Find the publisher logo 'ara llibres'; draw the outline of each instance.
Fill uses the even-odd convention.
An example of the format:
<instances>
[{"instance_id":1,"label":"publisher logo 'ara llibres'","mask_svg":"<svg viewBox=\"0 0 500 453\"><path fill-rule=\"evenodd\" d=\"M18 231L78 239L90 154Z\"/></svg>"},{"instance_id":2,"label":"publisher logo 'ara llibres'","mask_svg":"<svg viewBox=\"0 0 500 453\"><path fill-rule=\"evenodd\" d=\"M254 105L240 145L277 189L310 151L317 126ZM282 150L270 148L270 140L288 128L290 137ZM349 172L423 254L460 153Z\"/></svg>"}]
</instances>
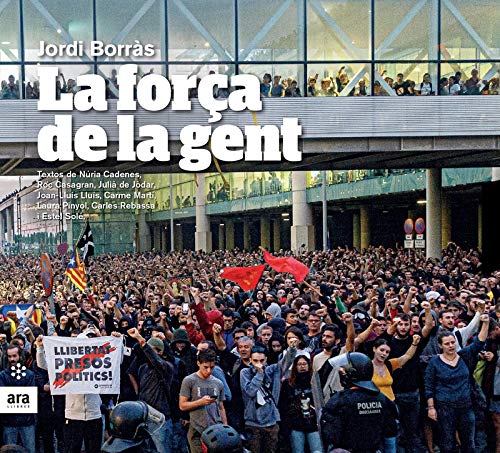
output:
<instances>
[{"instance_id":1,"label":"publisher logo 'ara llibres'","mask_svg":"<svg viewBox=\"0 0 500 453\"><path fill-rule=\"evenodd\" d=\"M37 395L37 387L11 387L5 386L7 387L0 387L0 413L6 414L37 413L38 406ZM14 377L21 376L23 372L22 368L11 367L16 369L10 374Z\"/></svg>"}]
</instances>

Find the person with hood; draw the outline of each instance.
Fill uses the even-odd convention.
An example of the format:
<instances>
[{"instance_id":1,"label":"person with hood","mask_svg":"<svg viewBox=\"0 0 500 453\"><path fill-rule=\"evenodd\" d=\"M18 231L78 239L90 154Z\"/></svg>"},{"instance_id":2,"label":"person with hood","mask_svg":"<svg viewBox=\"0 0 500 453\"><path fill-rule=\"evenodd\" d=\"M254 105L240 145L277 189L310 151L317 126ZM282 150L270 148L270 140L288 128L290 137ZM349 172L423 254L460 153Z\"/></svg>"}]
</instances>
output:
<instances>
[{"instance_id":1,"label":"person with hood","mask_svg":"<svg viewBox=\"0 0 500 453\"><path fill-rule=\"evenodd\" d=\"M277 363L283 351L285 343L285 340L282 334L278 332L274 332L269 340L267 349L268 353L268 358L266 363L271 364Z\"/></svg>"},{"instance_id":2,"label":"person with hood","mask_svg":"<svg viewBox=\"0 0 500 453\"><path fill-rule=\"evenodd\" d=\"M186 373L189 374L196 372L198 368L197 366L196 359L197 350L195 346L193 346L189 340L187 330L181 327L174 332L173 337L171 343L171 348L173 355L181 361L184 365Z\"/></svg>"},{"instance_id":3,"label":"person with hood","mask_svg":"<svg viewBox=\"0 0 500 453\"><path fill-rule=\"evenodd\" d=\"M281 318L281 308L277 303L273 302L274 303L271 303L267 309L266 308L265 315L268 322L269 320L277 318Z\"/></svg>"},{"instance_id":4,"label":"person with hood","mask_svg":"<svg viewBox=\"0 0 500 453\"><path fill-rule=\"evenodd\" d=\"M294 360L289 378L283 382L279 401L279 408L282 420L281 426L284 436L291 439L292 453L299 453L305 451L305 445L308 444L310 453L321 453L323 450L316 420L316 414L313 403L313 398L311 385L312 371L312 364L310 359L304 355L297 355Z\"/></svg>"}]
</instances>

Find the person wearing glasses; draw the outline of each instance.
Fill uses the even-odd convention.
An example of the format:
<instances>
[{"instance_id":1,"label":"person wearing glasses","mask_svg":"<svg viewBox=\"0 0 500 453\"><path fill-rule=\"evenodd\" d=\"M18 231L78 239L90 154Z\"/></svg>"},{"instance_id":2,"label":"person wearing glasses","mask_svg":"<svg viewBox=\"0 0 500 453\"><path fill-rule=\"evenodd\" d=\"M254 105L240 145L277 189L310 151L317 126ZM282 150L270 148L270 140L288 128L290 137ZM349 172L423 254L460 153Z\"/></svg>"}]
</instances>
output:
<instances>
[{"instance_id":1,"label":"person wearing glasses","mask_svg":"<svg viewBox=\"0 0 500 453\"><path fill-rule=\"evenodd\" d=\"M282 417L281 430L286 430L287 437L290 437L292 453L300 453L305 451L305 445L307 444L311 453L320 453L323 451L320 436L316 419L316 412L314 406L311 384L312 374L312 364L310 359L305 355L298 354L295 358L292 367L290 377L283 382L279 403L280 413Z\"/></svg>"}]
</instances>

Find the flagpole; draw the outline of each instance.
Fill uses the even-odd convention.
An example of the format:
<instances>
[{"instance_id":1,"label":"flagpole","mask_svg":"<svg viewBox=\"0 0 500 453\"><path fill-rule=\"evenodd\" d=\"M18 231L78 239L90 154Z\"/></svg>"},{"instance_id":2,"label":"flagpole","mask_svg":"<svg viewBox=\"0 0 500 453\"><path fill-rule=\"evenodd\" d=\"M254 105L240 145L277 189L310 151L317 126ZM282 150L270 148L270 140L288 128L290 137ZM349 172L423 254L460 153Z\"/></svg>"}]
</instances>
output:
<instances>
[{"instance_id":1,"label":"flagpole","mask_svg":"<svg viewBox=\"0 0 500 453\"><path fill-rule=\"evenodd\" d=\"M323 250L325 253L328 249L328 243L327 235L328 233L327 228L327 195L326 174L326 170L321 170L322 180L322 215L323 237Z\"/></svg>"}]
</instances>

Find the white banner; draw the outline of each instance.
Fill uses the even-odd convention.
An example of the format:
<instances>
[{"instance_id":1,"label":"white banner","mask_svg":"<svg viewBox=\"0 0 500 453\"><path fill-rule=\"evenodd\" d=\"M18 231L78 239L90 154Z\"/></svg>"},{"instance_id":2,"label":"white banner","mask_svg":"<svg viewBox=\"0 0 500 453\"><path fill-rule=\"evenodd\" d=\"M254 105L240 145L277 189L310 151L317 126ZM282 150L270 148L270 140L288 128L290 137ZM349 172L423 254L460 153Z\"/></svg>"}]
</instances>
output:
<instances>
[{"instance_id":1,"label":"white banner","mask_svg":"<svg viewBox=\"0 0 500 453\"><path fill-rule=\"evenodd\" d=\"M50 386L52 395L72 394L120 394L120 368L123 352L123 343L121 338L115 337L99 337L86 339L44 336L43 341L48 368Z\"/></svg>"}]
</instances>

